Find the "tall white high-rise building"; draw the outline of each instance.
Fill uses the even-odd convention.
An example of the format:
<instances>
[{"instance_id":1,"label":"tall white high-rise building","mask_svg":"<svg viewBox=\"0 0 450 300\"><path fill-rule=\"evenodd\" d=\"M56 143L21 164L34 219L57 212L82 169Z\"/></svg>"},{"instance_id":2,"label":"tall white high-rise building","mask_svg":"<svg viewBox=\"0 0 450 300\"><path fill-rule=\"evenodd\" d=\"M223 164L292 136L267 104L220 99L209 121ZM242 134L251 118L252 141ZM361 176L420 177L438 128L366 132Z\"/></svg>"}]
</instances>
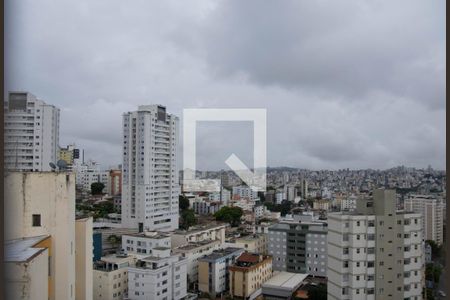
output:
<instances>
[{"instance_id":1,"label":"tall white high-rise building","mask_svg":"<svg viewBox=\"0 0 450 300\"><path fill-rule=\"evenodd\" d=\"M178 199L180 188L178 179L179 173L177 165L178 127L179 118L167 113L165 107L160 105L139 106L137 111L125 113L123 117L123 135L122 194L122 223L125 228L139 228L139 231L171 231L178 228Z\"/></svg>"},{"instance_id":2,"label":"tall white high-rise building","mask_svg":"<svg viewBox=\"0 0 450 300\"><path fill-rule=\"evenodd\" d=\"M422 299L422 291L424 280L424 263L422 233L422 218L421 214L396 210L396 195L394 190L379 190L373 191L373 197L357 199L357 210L350 212L328 213L328 241L327 246L328 262L327 266L328 288L328 299Z\"/></svg>"},{"instance_id":3,"label":"tall white high-rise building","mask_svg":"<svg viewBox=\"0 0 450 300\"><path fill-rule=\"evenodd\" d=\"M33 94L26 92L9 92L9 98L5 105L4 134L4 161L6 170L31 171L51 171L50 163L56 163L58 159L59 131L59 125L60 113L59 109L52 105L47 104L43 101L36 98Z\"/></svg>"},{"instance_id":4,"label":"tall white high-rise building","mask_svg":"<svg viewBox=\"0 0 450 300\"><path fill-rule=\"evenodd\" d=\"M404 200L404 209L407 210L412 211L423 214L423 236L425 240L433 240L440 246L443 242L443 227L444 207L444 203L443 199L434 197L429 195L414 195Z\"/></svg>"}]
</instances>

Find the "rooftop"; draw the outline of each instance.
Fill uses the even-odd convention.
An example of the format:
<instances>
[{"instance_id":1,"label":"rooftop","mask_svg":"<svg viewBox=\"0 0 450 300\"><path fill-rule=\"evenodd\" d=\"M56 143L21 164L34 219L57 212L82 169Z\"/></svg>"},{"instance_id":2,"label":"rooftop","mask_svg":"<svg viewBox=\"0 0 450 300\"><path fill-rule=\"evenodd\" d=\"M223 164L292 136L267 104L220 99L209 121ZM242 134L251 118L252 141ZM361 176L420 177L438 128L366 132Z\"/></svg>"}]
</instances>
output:
<instances>
[{"instance_id":1,"label":"rooftop","mask_svg":"<svg viewBox=\"0 0 450 300\"><path fill-rule=\"evenodd\" d=\"M33 248L36 244L48 238L50 235L43 235L39 236L17 239L5 241L4 245L5 247L5 255L4 262L27 262L34 258L38 254L45 250L45 248Z\"/></svg>"},{"instance_id":2,"label":"rooftop","mask_svg":"<svg viewBox=\"0 0 450 300\"><path fill-rule=\"evenodd\" d=\"M168 234L160 232L142 232L138 233L131 233L123 234L123 236L129 236L145 238L154 239L162 239L171 237Z\"/></svg>"},{"instance_id":3,"label":"rooftop","mask_svg":"<svg viewBox=\"0 0 450 300\"><path fill-rule=\"evenodd\" d=\"M273 274L275 275L263 284L263 288L273 288L287 290L293 292L295 291L308 276L308 274L294 273L284 272L280 272L277 274Z\"/></svg>"},{"instance_id":4,"label":"rooftop","mask_svg":"<svg viewBox=\"0 0 450 300\"><path fill-rule=\"evenodd\" d=\"M203 247L209 245L215 244L219 244L221 242L217 240L204 240L206 241L192 242L191 242L186 245L176 248L175 251L179 250L180 251L186 250L190 250Z\"/></svg>"},{"instance_id":5,"label":"rooftop","mask_svg":"<svg viewBox=\"0 0 450 300\"><path fill-rule=\"evenodd\" d=\"M179 229L174 231L175 234L190 234L207 230L215 228L219 228L228 226L229 225L225 223L221 223L213 222L215 223L210 223L202 225L199 225L192 227L188 230L181 230Z\"/></svg>"},{"instance_id":6,"label":"rooftop","mask_svg":"<svg viewBox=\"0 0 450 300\"><path fill-rule=\"evenodd\" d=\"M213 261L230 255L236 252L241 252L244 250L241 248L236 248L231 247L223 249L213 251L212 253L200 259L201 260L206 260Z\"/></svg>"}]
</instances>

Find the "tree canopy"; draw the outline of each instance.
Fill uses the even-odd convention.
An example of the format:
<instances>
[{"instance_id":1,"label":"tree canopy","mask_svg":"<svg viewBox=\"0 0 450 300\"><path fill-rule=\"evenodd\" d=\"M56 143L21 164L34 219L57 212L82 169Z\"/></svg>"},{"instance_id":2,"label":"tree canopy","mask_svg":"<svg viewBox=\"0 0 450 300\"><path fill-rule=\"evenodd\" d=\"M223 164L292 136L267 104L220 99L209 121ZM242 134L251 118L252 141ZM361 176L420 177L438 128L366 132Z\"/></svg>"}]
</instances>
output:
<instances>
[{"instance_id":1,"label":"tree canopy","mask_svg":"<svg viewBox=\"0 0 450 300\"><path fill-rule=\"evenodd\" d=\"M197 223L197 219L193 210L187 209L186 209L181 212L180 228L183 229L188 230L189 228Z\"/></svg>"},{"instance_id":2,"label":"tree canopy","mask_svg":"<svg viewBox=\"0 0 450 300\"><path fill-rule=\"evenodd\" d=\"M216 219L216 220L230 223L232 227L238 226L240 223L243 213L242 209L238 207L234 207L224 206L218 211L213 215Z\"/></svg>"},{"instance_id":3,"label":"tree canopy","mask_svg":"<svg viewBox=\"0 0 450 300\"><path fill-rule=\"evenodd\" d=\"M183 211L183 210L188 209L190 205L189 201L187 197L183 195L179 195L179 209Z\"/></svg>"},{"instance_id":4,"label":"tree canopy","mask_svg":"<svg viewBox=\"0 0 450 300\"><path fill-rule=\"evenodd\" d=\"M99 182L95 182L91 184L91 194L94 195L98 195L103 193L103 188L104 190L105 186L103 183Z\"/></svg>"}]
</instances>

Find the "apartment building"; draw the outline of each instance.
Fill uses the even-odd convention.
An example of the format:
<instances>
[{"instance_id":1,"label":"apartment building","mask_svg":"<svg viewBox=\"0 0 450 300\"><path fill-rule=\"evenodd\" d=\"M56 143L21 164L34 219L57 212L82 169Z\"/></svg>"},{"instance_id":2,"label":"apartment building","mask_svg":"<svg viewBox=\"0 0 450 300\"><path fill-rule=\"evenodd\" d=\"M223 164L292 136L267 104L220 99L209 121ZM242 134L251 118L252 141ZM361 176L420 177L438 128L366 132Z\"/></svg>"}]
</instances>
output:
<instances>
[{"instance_id":1,"label":"apartment building","mask_svg":"<svg viewBox=\"0 0 450 300\"><path fill-rule=\"evenodd\" d=\"M72 170L74 164L76 159L79 159L79 153L80 155L79 149L75 148L75 147L74 143L63 148L59 148L58 155L58 160L62 160L66 162L67 166L67 170Z\"/></svg>"},{"instance_id":2,"label":"apartment building","mask_svg":"<svg viewBox=\"0 0 450 300\"><path fill-rule=\"evenodd\" d=\"M219 211L222 206L222 204L218 201L215 202L213 201L199 199L193 202L193 209L196 214L203 215L212 215L218 211Z\"/></svg>"},{"instance_id":3,"label":"apartment building","mask_svg":"<svg viewBox=\"0 0 450 300\"><path fill-rule=\"evenodd\" d=\"M187 260L179 255L170 255L170 248L158 247L153 249L153 254L137 261L135 267L128 267L128 299L132 300L136 299L161 300L176 300L184 298L187 294Z\"/></svg>"},{"instance_id":4,"label":"apartment building","mask_svg":"<svg viewBox=\"0 0 450 300\"><path fill-rule=\"evenodd\" d=\"M261 288L266 281L272 277L272 257L245 252L236 259L235 263L228 268L230 280L230 294L233 298L244 299L249 299L255 291Z\"/></svg>"},{"instance_id":5,"label":"apartment building","mask_svg":"<svg viewBox=\"0 0 450 300\"><path fill-rule=\"evenodd\" d=\"M179 254L183 258L187 258L187 277L188 283L191 287L195 289L198 281L198 270L199 266L198 259L204 256L212 253L212 252L221 248L221 244L219 240L215 240L211 241L207 240L205 241L197 242L193 242L172 250L174 254Z\"/></svg>"},{"instance_id":6,"label":"apartment building","mask_svg":"<svg viewBox=\"0 0 450 300\"><path fill-rule=\"evenodd\" d=\"M4 208L5 240L18 239L46 235L52 237L42 242L46 247L51 249L49 253L50 276L48 298L52 300L57 299L75 299L75 179L73 174L62 172L9 172L4 178L5 189L4 198Z\"/></svg>"},{"instance_id":7,"label":"apartment building","mask_svg":"<svg viewBox=\"0 0 450 300\"><path fill-rule=\"evenodd\" d=\"M329 200L323 199L318 199L320 200L315 200L313 203L313 209L318 210L323 210L328 211L330 206L330 204Z\"/></svg>"},{"instance_id":8,"label":"apartment building","mask_svg":"<svg viewBox=\"0 0 450 300\"><path fill-rule=\"evenodd\" d=\"M4 164L5 170L28 171L51 171L50 163L56 164L58 157L59 133L60 110L54 106L36 98L33 94L26 92L9 92L8 100L5 104L4 129Z\"/></svg>"},{"instance_id":9,"label":"apartment building","mask_svg":"<svg viewBox=\"0 0 450 300\"><path fill-rule=\"evenodd\" d=\"M232 198L236 200L243 199L245 199L255 201L259 199L257 195L257 192L251 189L250 187L246 186L236 186L232 188Z\"/></svg>"},{"instance_id":10,"label":"apartment building","mask_svg":"<svg viewBox=\"0 0 450 300\"><path fill-rule=\"evenodd\" d=\"M171 238L168 234L160 232L145 232L139 233L122 234L122 249L126 254L133 255L139 258L153 255L153 249L159 247L167 248L171 249Z\"/></svg>"},{"instance_id":11,"label":"apartment building","mask_svg":"<svg viewBox=\"0 0 450 300\"><path fill-rule=\"evenodd\" d=\"M443 227L445 206L443 198L438 198L434 196L428 195L412 195L404 200L404 210L411 211L422 214L423 218L422 226L423 232L423 236L425 240L433 240L440 246L443 242Z\"/></svg>"},{"instance_id":12,"label":"apartment building","mask_svg":"<svg viewBox=\"0 0 450 300\"><path fill-rule=\"evenodd\" d=\"M165 106L155 105L139 106L137 111L125 113L123 117L123 134L122 195L122 223L124 227L133 228L139 228L139 231L171 231L178 228L179 215L178 206L178 196L180 192L179 179L178 181L179 171L177 165L178 130L178 117L167 113Z\"/></svg>"},{"instance_id":13,"label":"apartment building","mask_svg":"<svg viewBox=\"0 0 450 300\"><path fill-rule=\"evenodd\" d=\"M328 299L422 299L423 275L423 268L422 219L420 214L396 210L396 195L394 190L386 190L381 189L373 191L372 196L358 199L356 211L350 212L328 213L328 230Z\"/></svg>"},{"instance_id":14,"label":"apartment building","mask_svg":"<svg viewBox=\"0 0 450 300\"><path fill-rule=\"evenodd\" d=\"M122 189L122 174L121 170L116 169L113 169L109 170L108 180L107 191L106 191L109 195L114 196L121 195Z\"/></svg>"},{"instance_id":15,"label":"apartment building","mask_svg":"<svg viewBox=\"0 0 450 300\"><path fill-rule=\"evenodd\" d=\"M229 291L230 279L228 269L235 261L245 250L241 248L234 248L230 247L223 249L217 250L210 254L199 259L198 260L198 287L199 291L209 294L214 300L218 296Z\"/></svg>"},{"instance_id":16,"label":"apartment building","mask_svg":"<svg viewBox=\"0 0 450 300\"><path fill-rule=\"evenodd\" d=\"M327 271L327 237L328 227L326 222L314 220L312 215L294 215L294 219L290 220L285 219L280 222L269 227L268 240L268 251L269 255L273 256L273 269L276 271L285 271L293 273L307 273L314 276L326 277Z\"/></svg>"},{"instance_id":17,"label":"apartment building","mask_svg":"<svg viewBox=\"0 0 450 300\"><path fill-rule=\"evenodd\" d=\"M30 237L5 241L4 274L5 293L6 299L41 300L49 300L49 287L52 277L46 275L50 275L49 268L49 255L50 249L44 246L39 246L46 240L51 238L47 235Z\"/></svg>"},{"instance_id":18,"label":"apartment building","mask_svg":"<svg viewBox=\"0 0 450 300\"><path fill-rule=\"evenodd\" d=\"M128 267L135 265L136 257L124 254L114 254L103 257L94 264L93 277L93 296L94 300L106 300L125 299L128 294Z\"/></svg>"},{"instance_id":19,"label":"apartment building","mask_svg":"<svg viewBox=\"0 0 450 300\"><path fill-rule=\"evenodd\" d=\"M226 228L230 225L225 223L217 223L219 222L203 225L199 225L189 228L189 230L178 230L174 231L171 235L171 240L172 248L177 248L192 242L199 242L204 241L219 240L222 246L225 242L225 234Z\"/></svg>"},{"instance_id":20,"label":"apartment building","mask_svg":"<svg viewBox=\"0 0 450 300\"><path fill-rule=\"evenodd\" d=\"M263 233L259 234L255 234L237 238L232 241L232 242L228 244L233 247L242 248L246 251L252 253L267 255L268 253L268 246L267 235Z\"/></svg>"},{"instance_id":21,"label":"apartment building","mask_svg":"<svg viewBox=\"0 0 450 300\"><path fill-rule=\"evenodd\" d=\"M109 175L108 171L104 171L100 170L100 166L96 161L89 160L89 161L73 166L76 174L76 183L77 187L89 192L91 191L91 184L99 182L103 183L107 188L108 184L108 179ZM106 192L106 189L103 191Z\"/></svg>"}]
</instances>

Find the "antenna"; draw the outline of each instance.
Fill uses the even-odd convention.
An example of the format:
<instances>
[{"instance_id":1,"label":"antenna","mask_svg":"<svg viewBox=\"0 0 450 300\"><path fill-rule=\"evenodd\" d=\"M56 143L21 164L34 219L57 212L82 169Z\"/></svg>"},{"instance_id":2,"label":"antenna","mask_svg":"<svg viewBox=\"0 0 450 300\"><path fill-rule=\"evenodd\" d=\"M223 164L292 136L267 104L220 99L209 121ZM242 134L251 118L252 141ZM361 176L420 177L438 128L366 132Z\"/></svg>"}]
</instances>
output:
<instances>
[{"instance_id":1,"label":"antenna","mask_svg":"<svg viewBox=\"0 0 450 300\"><path fill-rule=\"evenodd\" d=\"M64 160L58 160L57 165L60 171L62 171L67 169L67 162Z\"/></svg>"},{"instance_id":2,"label":"antenna","mask_svg":"<svg viewBox=\"0 0 450 300\"><path fill-rule=\"evenodd\" d=\"M51 167L52 171L55 171L56 167L56 165L52 162L50 162L49 165Z\"/></svg>"}]
</instances>

